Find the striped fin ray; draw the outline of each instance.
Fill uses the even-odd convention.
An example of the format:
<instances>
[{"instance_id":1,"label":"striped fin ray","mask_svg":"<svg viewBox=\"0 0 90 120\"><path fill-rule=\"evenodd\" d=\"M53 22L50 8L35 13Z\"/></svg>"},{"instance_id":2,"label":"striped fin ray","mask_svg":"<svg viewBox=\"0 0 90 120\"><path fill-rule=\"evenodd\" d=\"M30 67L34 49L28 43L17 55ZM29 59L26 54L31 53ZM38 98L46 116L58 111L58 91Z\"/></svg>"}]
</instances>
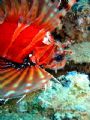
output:
<instances>
[{"instance_id":1,"label":"striped fin ray","mask_svg":"<svg viewBox=\"0 0 90 120\"><path fill-rule=\"evenodd\" d=\"M43 6L42 10L38 17L36 18L35 23L36 25L40 25L44 19L46 14L47 14L48 8L45 7L47 6Z\"/></svg>"},{"instance_id":2,"label":"striped fin ray","mask_svg":"<svg viewBox=\"0 0 90 120\"><path fill-rule=\"evenodd\" d=\"M38 13L38 10L39 4L38 0L33 0L33 2L25 0L2 0L1 4L0 2L1 8L0 6L1 9L4 13L3 17L4 15L8 21L8 16L11 20L14 19L12 20L16 19L15 20L23 23L24 22L25 24L25 20L27 22L29 18L30 23L31 22L33 22L36 17ZM30 6L31 2L32 4L30 8ZM3 10L2 8L3 6Z\"/></svg>"},{"instance_id":3,"label":"striped fin ray","mask_svg":"<svg viewBox=\"0 0 90 120\"><path fill-rule=\"evenodd\" d=\"M49 14L51 14L52 10L53 7L57 6L58 2L56 1L55 3L51 4L51 6L48 6L48 4L50 4L50 1L46 0L42 0L43 3L44 4L40 3L42 6L43 7L39 6L41 7L41 11L37 18L36 17L35 24L41 24L41 22L42 22L47 18L49 17Z\"/></svg>"},{"instance_id":4,"label":"striped fin ray","mask_svg":"<svg viewBox=\"0 0 90 120\"><path fill-rule=\"evenodd\" d=\"M14 22L15 20L20 22L21 23L28 24L33 23L37 25L41 25L41 28L43 28L50 31L53 31L59 24L61 20L60 21L59 16L62 16L62 18L65 14L62 13L63 11L59 11L57 6L58 6L59 3L60 5L60 1L56 0L55 1L53 4L50 0L30 0L32 1L24 0L1 0L3 1L2 6L4 6L4 11L5 15L3 16L2 17L3 20L0 21L2 23L4 20L6 16L6 19L11 18ZM68 3L69 9L75 2L75 0L69 0ZM64 8L64 13L66 13L67 10L64 7L63 10ZM3 14L3 10L2 7L0 7L2 12Z\"/></svg>"},{"instance_id":5,"label":"striped fin ray","mask_svg":"<svg viewBox=\"0 0 90 120\"><path fill-rule=\"evenodd\" d=\"M50 18L51 19L53 18L51 17L50 16L52 13L53 12L54 12L56 8L56 4L58 4L58 2L57 2L54 4L53 4L48 0L39 0L41 1L37 0L33 0L33 2L29 1L29 2L26 0L3 0L3 3L2 3L4 7L4 11L6 15L6 17L10 16L8 17L13 16L14 18L14 16L18 19L20 19L20 22L25 22L25 19L31 23L34 22L35 24L35 21L39 18L37 17L41 18L41 20L49 19L49 16ZM44 14L43 16L45 17L41 17L41 13L45 13ZM31 3L31 8L30 6Z\"/></svg>"},{"instance_id":6,"label":"striped fin ray","mask_svg":"<svg viewBox=\"0 0 90 120\"><path fill-rule=\"evenodd\" d=\"M17 0L1 0L4 2L2 2L4 10L6 17L9 17L11 20L12 17L17 18L17 15L19 18L18 13L19 6L18 8Z\"/></svg>"},{"instance_id":7,"label":"striped fin ray","mask_svg":"<svg viewBox=\"0 0 90 120\"><path fill-rule=\"evenodd\" d=\"M41 24L42 28L46 29L46 31L51 31L56 28L59 23L58 21L60 21L59 17L56 18L56 14L60 14L57 12L59 12L56 6L57 6L58 2L55 2L55 4L53 4L49 1L47 1L49 0L45 1L45 3L42 9L42 13L44 14L40 14L37 18L35 22L37 21L37 23ZM55 18L54 20L52 19Z\"/></svg>"},{"instance_id":8,"label":"striped fin ray","mask_svg":"<svg viewBox=\"0 0 90 120\"><path fill-rule=\"evenodd\" d=\"M32 7L31 8L27 14L27 20L28 18L31 24L36 18L38 14L39 5L39 1L37 0L33 0Z\"/></svg>"},{"instance_id":9,"label":"striped fin ray","mask_svg":"<svg viewBox=\"0 0 90 120\"><path fill-rule=\"evenodd\" d=\"M10 68L10 66L5 68L5 64L6 62L6 66L10 64L8 63L10 62L6 61L5 62L0 59L0 97L4 99L11 98L16 98L28 93L39 89L43 88L44 86L53 76L47 72L43 69L36 65L37 66L28 66L24 68L18 69L15 68L11 66ZM3 65L4 63L4 67ZM1 66L2 64L2 68Z\"/></svg>"},{"instance_id":10,"label":"striped fin ray","mask_svg":"<svg viewBox=\"0 0 90 120\"><path fill-rule=\"evenodd\" d=\"M29 5L27 1L28 0L21 0L21 2L18 14L21 16L24 16L20 18L22 19L20 19L21 21L20 22L24 21L25 19L26 21L26 16L29 10Z\"/></svg>"},{"instance_id":11,"label":"striped fin ray","mask_svg":"<svg viewBox=\"0 0 90 120\"><path fill-rule=\"evenodd\" d=\"M60 18L61 16L61 18L65 16L67 12L67 10L71 8L72 6L76 1L77 0L69 0L68 3L69 8L68 9L64 8L60 10L58 10L58 5L60 5L60 1L56 0L55 1L54 3L53 3L48 0L47 1L47 3L46 8L50 8L49 9L45 17L44 16L44 21L42 23L42 27L46 29L48 31L52 31L58 26L59 26L61 21Z\"/></svg>"},{"instance_id":12,"label":"striped fin ray","mask_svg":"<svg viewBox=\"0 0 90 120\"><path fill-rule=\"evenodd\" d=\"M59 18L61 15L63 17L65 15L61 14L61 11L60 11L54 6L49 7L51 8L51 9L48 14L45 18L42 24L43 27L50 31L54 30L58 25L59 27L60 22L61 22Z\"/></svg>"},{"instance_id":13,"label":"striped fin ray","mask_svg":"<svg viewBox=\"0 0 90 120\"><path fill-rule=\"evenodd\" d=\"M17 15L18 14L18 10L16 4L16 0L10 0L11 7L10 10L10 14L14 16L16 14Z\"/></svg>"},{"instance_id":14,"label":"striped fin ray","mask_svg":"<svg viewBox=\"0 0 90 120\"><path fill-rule=\"evenodd\" d=\"M2 24L4 22L5 18L5 14L3 4L0 4L0 24Z\"/></svg>"}]
</instances>

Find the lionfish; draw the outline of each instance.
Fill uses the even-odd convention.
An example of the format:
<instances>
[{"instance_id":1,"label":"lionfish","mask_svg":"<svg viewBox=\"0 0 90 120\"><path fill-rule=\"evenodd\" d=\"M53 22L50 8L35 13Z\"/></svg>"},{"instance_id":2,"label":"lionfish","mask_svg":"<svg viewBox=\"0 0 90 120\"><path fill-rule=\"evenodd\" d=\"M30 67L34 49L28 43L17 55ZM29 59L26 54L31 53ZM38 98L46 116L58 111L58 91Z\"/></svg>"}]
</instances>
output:
<instances>
[{"instance_id":1,"label":"lionfish","mask_svg":"<svg viewBox=\"0 0 90 120\"><path fill-rule=\"evenodd\" d=\"M60 23L60 17L63 17L66 13L67 9L63 7L60 11L58 8L60 1L57 1L57 0L53 2L49 0L0 0L0 97L4 99L18 97L41 88L54 76L44 70L47 68L52 69L52 70L59 69L64 67L66 62L65 56L66 52L63 48L67 45L65 44L61 44L60 42L56 42L54 38L51 34L51 33ZM74 4L75 0L70 0L68 3L68 10Z\"/></svg>"}]
</instances>

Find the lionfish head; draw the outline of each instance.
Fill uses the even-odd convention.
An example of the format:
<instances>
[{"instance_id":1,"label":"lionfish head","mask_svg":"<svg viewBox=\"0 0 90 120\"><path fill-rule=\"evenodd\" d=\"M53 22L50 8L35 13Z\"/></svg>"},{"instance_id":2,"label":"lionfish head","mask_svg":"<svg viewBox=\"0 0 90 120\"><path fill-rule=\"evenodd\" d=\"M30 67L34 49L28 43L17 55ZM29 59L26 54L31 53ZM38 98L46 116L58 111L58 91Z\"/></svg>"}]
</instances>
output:
<instances>
[{"instance_id":1,"label":"lionfish head","mask_svg":"<svg viewBox=\"0 0 90 120\"><path fill-rule=\"evenodd\" d=\"M72 42L73 41L69 40L64 43L62 43L58 41L56 41L50 33L51 32L47 32L43 40L43 43L46 45L43 50L41 48L42 52L41 52L43 55L44 56L39 59L39 64L41 65L45 64L44 65L45 68L49 68L49 69L57 71L58 70L64 68L65 65L67 60L66 59L66 55L68 54L72 54L72 52L73 51L64 49L68 47L67 46L71 44ZM39 50L38 48L36 53L36 55ZM44 55L43 53L44 51ZM40 53L39 54L40 56ZM44 59L41 59L42 58Z\"/></svg>"}]
</instances>

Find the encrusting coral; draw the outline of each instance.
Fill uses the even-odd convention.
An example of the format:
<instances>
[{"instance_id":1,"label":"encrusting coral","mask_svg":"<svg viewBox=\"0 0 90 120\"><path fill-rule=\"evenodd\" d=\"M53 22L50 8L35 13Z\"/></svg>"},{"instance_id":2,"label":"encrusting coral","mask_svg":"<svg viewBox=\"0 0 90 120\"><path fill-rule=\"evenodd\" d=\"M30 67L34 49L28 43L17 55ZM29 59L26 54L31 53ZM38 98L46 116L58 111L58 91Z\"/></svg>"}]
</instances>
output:
<instances>
[{"instance_id":1,"label":"encrusting coral","mask_svg":"<svg viewBox=\"0 0 90 120\"><path fill-rule=\"evenodd\" d=\"M90 97L89 98L90 93L90 89L89 84L90 84L88 76L89 75L78 73L75 71L74 71L61 76L56 79L51 80L49 86L47 86L45 90L40 92L39 92L33 96L33 99L27 99L30 97L28 96L19 102L16 107L13 103L12 108L12 109L9 108L7 108L8 110L9 111L5 111L5 109L2 111L6 114L9 113L10 110L11 116L13 113L13 108L16 111L14 111L15 113L17 117L18 115L19 119L20 119L24 117L24 113L27 119L30 115L30 118L28 119L33 120L31 116L37 116L36 120L41 120L42 117L42 120L54 120L52 119L58 120L62 120L67 118L69 120L76 120L74 119L81 120L89 120L90 116L89 117L90 111L90 107L89 103ZM2 118L2 114L1 113L0 118ZM22 116L20 115L23 114Z\"/></svg>"}]
</instances>

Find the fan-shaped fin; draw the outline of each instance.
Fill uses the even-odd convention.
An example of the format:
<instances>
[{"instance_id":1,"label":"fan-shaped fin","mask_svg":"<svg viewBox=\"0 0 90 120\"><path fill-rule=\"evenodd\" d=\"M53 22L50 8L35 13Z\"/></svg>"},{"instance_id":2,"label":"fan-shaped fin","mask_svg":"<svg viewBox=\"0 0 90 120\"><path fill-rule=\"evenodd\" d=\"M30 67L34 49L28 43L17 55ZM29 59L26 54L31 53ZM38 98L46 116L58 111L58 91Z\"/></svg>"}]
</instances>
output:
<instances>
[{"instance_id":1,"label":"fan-shaped fin","mask_svg":"<svg viewBox=\"0 0 90 120\"><path fill-rule=\"evenodd\" d=\"M44 85L44 84L48 82L48 80L50 80L53 76L47 72L43 69L36 65L37 66L28 66L25 68L18 69L8 66L10 67L5 68L5 64L6 62L6 67L8 63L9 66L10 63L6 61L4 62L4 61L1 62L0 60L0 66L3 66L3 62L4 64L4 67L0 67L0 97L5 99L6 98L11 98L18 97L24 94L26 94L35 90L42 88Z\"/></svg>"},{"instance_id":2,"label":"fan-shaped fin","mask_svg":"<svg viewBox=\"0 0 90 120\"><path fill-rule=\"evenodd\" d=\"M19 6L17 0L2 0L2 5L1 6L4 13L4 15L6 19L6 20L10 22L11 21L18 21L19 16L18 9L19 11Z\"/></svg>"},{"instance_id":3,"label":"fan-shaped fin","mask_svg":"<svg viewBox=\"0 0 90 120\"><path fill-rule=\"evenodd\" d=\"M36 18L35 23L36 25L40 25L41 23L44 19L46 14L47 14L48 8L45 7L47 6L43 6L42 10L39 16Z\"/></svg>"},{"instance_id":4,"label":"fan-shaped fin","mask_svg":"<svg viewBox=\"0 0 90 120\"><path fill-rule=\"evenodd\" d=\"M28 17L31 23L36 19L36 18L38 14L39 2L38 0L33 0L33 3L31 8L27 15L27 19Z\"/></svg>"},{"instance_id":5,"label":"fan-shaped fin","mask_svg":"<svg viewBox=\"0 0 90 120\"><path fill-rule=\"evenodd\" d=\"M30 1L24 0L3 0L2 2L3 10L2 7L0 7L2 12L6 13L5 14L4 17L6 17L7 21L9 17L10 19L8 20L12 19L10 20L16 21L14 20L24 23L34 23L38 25L40 24L44 24L45 25L41 27L49 26L48 29L52 30L58 26L56 25L59 24L58 20L59 21L60 21L59 16L61 11L59 11L57 7L60 2L61 1L56 0L52 3L51 1L47 0L34 0ZM70 6L69 9L72 6L75 1L76 0L72 0L68 1L68 6ZM3 22L4 18L2 17L3 20L2 19L1 23ZM63 18L64 15L65 14L61 14ZM56 24L52 24L54 23L58 23ZM64 8L63 8L64 10L66 9ZM53 19L54 18L56 19Z\"/></svg>"},{"instance_id":6,"label":"fan-shaped fin","mask_svg":"<svg viewBox=\"0 0 90 120\"><path fill-rule=\"evenodd\" d=\"M46 1L42 9L42 11L41 14L37 18L35 22L38 24L41 24L42 28L45 28L48 31L49 30L49 31L52 31L58 24L55 24L55 23L58 23L58 21L60 21L60 19L58 19L59 17L56 18L56 14L58 14L59 12L58 9L56 8L56 5L51 3L50 1L47 1L47 2ZM53 20L54 17L55 17L55 19ZM54 24L53 24L54 23Z\"/></svg>"},{"instance_id":7,"label":"fan-shaped fin","mask_svg":"<svg viewBox=\"0 0 90 120\"><path fill-rule=\"evenodd\" d=\"M19 8L20 16L26 17L24 18L26 19L27 12L29 11L29 5L27 1L28 0L21 0L20 9Z\"/></svg>"}]
</instances>

